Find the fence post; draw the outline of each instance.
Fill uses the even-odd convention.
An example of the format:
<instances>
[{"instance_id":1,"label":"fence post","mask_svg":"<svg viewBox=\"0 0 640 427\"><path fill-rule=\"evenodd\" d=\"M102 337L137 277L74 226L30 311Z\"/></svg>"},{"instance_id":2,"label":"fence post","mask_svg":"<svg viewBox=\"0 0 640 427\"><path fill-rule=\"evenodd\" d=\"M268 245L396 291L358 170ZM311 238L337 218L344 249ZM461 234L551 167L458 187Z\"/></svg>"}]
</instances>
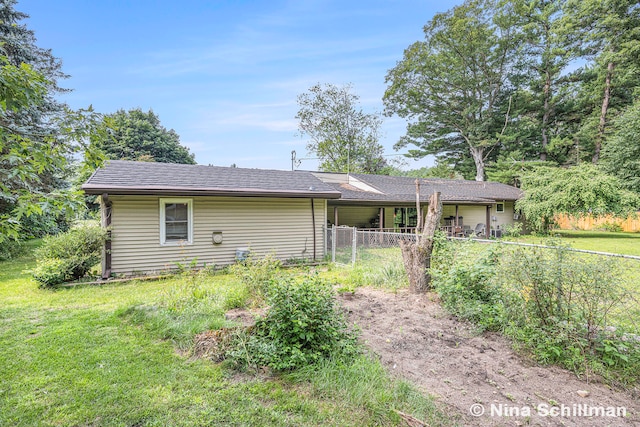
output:
<instances>
[{"instance_id":1,"label":"fence post","mask_svg":"<svg viewBox=\"0 0 640 427\"><path fill-rule=\"evenodd\" d=\"M353 226L352 250L352 265L355 265L356 259L357 238L357 228Z\"/></svg>"},{"instance_id":2,"label":"fence post","mask_svg":"<svg viewBox=\"0 0 640 427\"><path fill-rule=\"evenodd\" d=\"M336 249L337 244L336 237L337 234L336 227L335 223L332 227L331 232L331 255L332 263L335 263Z\"/></svg>"}]
</instances>

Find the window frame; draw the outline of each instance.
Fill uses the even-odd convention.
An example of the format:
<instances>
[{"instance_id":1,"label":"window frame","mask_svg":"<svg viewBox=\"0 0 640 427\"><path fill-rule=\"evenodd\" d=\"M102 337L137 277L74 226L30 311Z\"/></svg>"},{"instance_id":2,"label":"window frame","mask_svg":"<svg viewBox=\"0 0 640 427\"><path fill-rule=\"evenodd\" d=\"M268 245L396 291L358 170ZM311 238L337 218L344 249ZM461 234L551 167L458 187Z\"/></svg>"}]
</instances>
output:
<instances>
[{"instance_id":1,"label":"window frame","mask_svg":"<svg viewBox=\"0 0 640 427\"><path fill-rule=\"evenodd\" d=\"M193 199L187 198L159 198L159 207L160 221L159 225L160 231L160 246L172 246L189 245L193 244ZM187 240L166 240L166 206L172 204L187 204Z\"/></svg>"},{"instance_id":2,"label":"window frame","mask_svg":"<svg viewBox=\"0 0 640 427\"><path fill-rule=\"evenodd\" d=\"M500 213L501 214L505 213L506 208L504 200L503 202L496 202L496 213ZM499 211L498 206L502 205L502 210L500 210Z\"/></svg>"}]
</instances>

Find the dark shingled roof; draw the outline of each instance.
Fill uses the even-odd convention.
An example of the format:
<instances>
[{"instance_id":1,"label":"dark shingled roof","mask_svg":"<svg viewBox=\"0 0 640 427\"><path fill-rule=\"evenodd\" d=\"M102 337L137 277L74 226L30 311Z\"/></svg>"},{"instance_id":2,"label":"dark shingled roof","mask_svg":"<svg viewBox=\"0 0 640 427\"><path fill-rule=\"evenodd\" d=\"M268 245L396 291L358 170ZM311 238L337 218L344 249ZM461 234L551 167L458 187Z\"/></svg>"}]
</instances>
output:
<instances>
[{"instance_id":1,"label":"dark shingled roof","mask_svg":"<svg viewBox=\"0 0 640 427\"><path fill-rule=\"evenodd\" d=\"M522 191L515 187L500 183L441 179L421 179L420 184L421 199L427 201L430 195L437 191L441 193L443 202L448 203L472 204L493 203L504 200L511 201L519 199L522 195ZM394 202L415 203L415 178L394 176L351 174L352 177L372 187L381 193L366 191L349 184L332 183L333 187L342 193L341 202L353 201L358 202ZM322 173L315 174L322 179Z\"/></svg>"},{"instance_id":2,"label":"dark shingled roof","mask_svg":"<svg viewBox=\"0 0 640 427\"><path fill-rule=\"evenodd\" d=\"M96 171L82 187L87 194L133 194L182 195L223 195L246 196L281 197L340 198L340 193L330 185L323 182L308 172L252 169L210 166L112 160Z\"/></svg>"}]
</instances>

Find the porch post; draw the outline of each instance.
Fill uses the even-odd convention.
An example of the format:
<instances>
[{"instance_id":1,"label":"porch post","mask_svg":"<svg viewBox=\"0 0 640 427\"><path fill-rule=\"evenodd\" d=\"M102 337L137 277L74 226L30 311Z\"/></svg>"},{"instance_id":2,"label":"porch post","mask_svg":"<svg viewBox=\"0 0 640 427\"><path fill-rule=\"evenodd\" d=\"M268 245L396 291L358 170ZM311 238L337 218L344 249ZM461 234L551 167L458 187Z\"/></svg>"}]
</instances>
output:
<instances>
[{"instance_id":1,"label":"porch post","mask_svg":"<svg viewBox=\"0 0 640 427\"><path fill-rule=\"evenodd\" d=\"M456 215L455 225L456 227L459 226L459 205L456 204L455 207L455 217Z\"/></svg>"},{"instance_id":2,"label":"porch post","mask_svg":"<svg viewBox=\"0 0 640 427\"><path fill-rule=\"evenodd\" d=\"M379 210L379 227L380 231L383 231L384 225L384 207L380 207Z\"/></svg>"},{"instance_id":3,"label":"porch post","mask_svg":"<svg viewBox=\"0 0 640 427\"><path fill-rule=\"evenodd\" d=\"M490 238L490 230L491 210L491 205L487 205L489 206L486 206L486 238Z\"/></svg>"},{"instance_id":4,"label":"porch post","mask_svg":"<svg viewBox=\"0 0 640 427\"><path fill-rule=\"evenodd\" d=\"M111 276L112 260L111 231L111 223L112 203L109 199L108 193L103 193L101 198L102 200L101 206L102 216L102 225L106 230L106 239L104 244L102 264L102 279L107 279Z\"/></svg>"},{"instance_id":5,"label":"porch post","mask_svg":"<svg viewBox=\"0 0 640 427\"><path fill-rule=\"evenodd\" d=\"M334 225L336 226L340 225L338 223L338 207L336 206L334 206Z\"/></svg>"}]
</instances>

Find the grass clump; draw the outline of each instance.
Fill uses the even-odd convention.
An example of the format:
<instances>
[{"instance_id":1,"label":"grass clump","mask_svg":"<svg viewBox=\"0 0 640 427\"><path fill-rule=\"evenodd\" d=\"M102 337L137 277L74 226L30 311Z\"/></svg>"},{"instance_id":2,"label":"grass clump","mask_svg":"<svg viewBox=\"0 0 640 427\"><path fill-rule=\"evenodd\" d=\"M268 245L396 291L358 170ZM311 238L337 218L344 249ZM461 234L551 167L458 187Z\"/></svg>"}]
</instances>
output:
<instances>
[{"instance_id":1,"label":"grass clump","mask_svg":"<svg viewBox=\"0 0 640 427\"><path fill-rule=\"evenodd\" d=\"M355 357L348 363L330 358L321 360L317 364L302 367L293 372L286 374L286 378L296 383L310 383L313 394L330 397L345 408L360 408L362 425L408 425L400 418L399 413L408 413L432 426L450 425L452 424L436 406L433 400L425 396L409 383L390 377L380 362L373 355L362 353Z\"/></svg>"}]
</instances>

